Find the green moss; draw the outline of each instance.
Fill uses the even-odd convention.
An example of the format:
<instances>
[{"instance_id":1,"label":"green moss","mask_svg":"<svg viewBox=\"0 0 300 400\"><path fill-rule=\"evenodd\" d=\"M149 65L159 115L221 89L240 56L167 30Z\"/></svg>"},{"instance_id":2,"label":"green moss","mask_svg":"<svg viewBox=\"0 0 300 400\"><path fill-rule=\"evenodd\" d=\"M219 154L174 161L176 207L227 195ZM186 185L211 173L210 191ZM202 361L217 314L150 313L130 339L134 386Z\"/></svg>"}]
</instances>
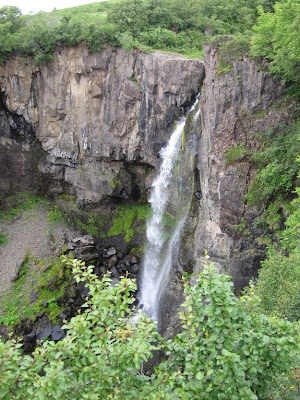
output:
<instances>
[{"instance_id":1,"label":"green moss","mask_svg":"<svg viewBox=\"0 0 300 400\"><path fill-rule=\"evenodd\" d=\"M56 317L61 313L62 309L58 304L57 300L63 297L66 289L72 278L71 272L61 259L56 259L47 264L28 254L20 272L19 279L13 283L12 287L1 296L1 309L0 324L11 326L21 322L22 319L26 319L34 320L40 312L45 313L51 321L56 322ZM30 304L30 298L32 290L38 293L38 297L34 304ZM48 283L52 280L51 284Z\"/></svg>"},{"instance_id":2,"label":"green moss","mask_svg":"<svg viewBox=\"0 0 300 400\"><path fill-rule=\"evenodd\" d=\"M59 209L57 205L53 206L48 213L48 222L51 224L58 222L63 222L65 221L61 211Z\"/></svg>"},{"instance_id":3,"label":"green moss","mask_svg":"<svg viewBox=\"0 0 300 400\"><path fill-rule=\"evenodd\" d=\"M129 79L129 80L135 83L138 87L139 88L140 88L140 84L137 79L133 76L130 78Z\"/></svg>"},{"instance_id":4,"label":"green moss","mask_svg":"<svg viewBox=\"0 0 300 400\"><path fill-rule=\"evenodd\" d=\"M251 154L249 150L242 144L240 144L228 150L224 155L225 155L226 163L228 165L248 159L252 158L251 157Z\"/></svg>"},{"instance_id":5,"label":"green moss","mask_svg":"<svg viewBox=\"0 0 300 400\"><path fill-rule=\"evenodd\" d=\"M114 179L110 182L109 183L110 186L114 189L119 185L121 184L121 180L116 178Z\"/></svg>"},{"instance_id":6,"label":"green moss","mask_svg":"<svg viewBox=\"0 0 300 400\"><path fill-rule=\"evenodd\" d=\"M133 238L135 233L133 227L134 221L140 222L146 220L150 213L150 207L143 205L121 205L117 211L116 216L113 220L112 225L108 232L108 236L116 236L124 234L126 243L129 243Z\"/></svg>"},{"instance_id":7,"label":"green moss","mask_svg":"<svg viewBox=\"0 0 300 400\"><path fill-rule=\"evenodd\" d=\"M263 246L268 246L272 244L272 239L269 237L257 237L256 239L255 237L255 241L258 245Z\"/></svg>"},{"instance_id":8,"label":"green moss","mask_svg":"<svg viewBox=\"0 0 300 400\"><path fill-rule=\"evenodd\" d=\"M5 246L7 243L8 242L7 235L4 234L0 232L0 246Z\"/></svg>"},{"instance_id":9,"label":"green moss","mask_svg":"<svg viewBox=\"0 0 300 400\"><path fill-rule=\"evenodd\" d=\"M23 212L34 209L41 203L46 204L45 199L38 196L33 195L32 193L27 192L23 192L18 194L8 197L2 202L1 207L4 211L0 211L0 219L7 221L8 220L12 219Z\"/></svg>"},{"instance_id":10,"label":"green moss","mask_svg":"<svg viewBox=\"0 0 300 400\"><path fill-rule=\"evenodd\" d=\"M88 219L90 222L86 223L82 222L81 220L77 218L75 221L75 223L78 229L79 229L85 233L94 236L98 236L99 234L99 227L95 224L97 223L91 222L93 219L93 216L90 216Z\"/></svg>"}]
</instances>

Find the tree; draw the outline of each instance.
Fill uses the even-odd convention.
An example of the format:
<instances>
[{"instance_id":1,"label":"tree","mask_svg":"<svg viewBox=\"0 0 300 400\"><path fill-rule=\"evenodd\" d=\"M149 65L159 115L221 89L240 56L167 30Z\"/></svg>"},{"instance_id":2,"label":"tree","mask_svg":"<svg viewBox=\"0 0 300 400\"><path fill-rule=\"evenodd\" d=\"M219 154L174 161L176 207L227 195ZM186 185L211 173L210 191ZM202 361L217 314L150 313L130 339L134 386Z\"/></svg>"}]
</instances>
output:
<instances>
[{"instance_id":1,"label":"tree","mask_svg":"<svg viewBox=\"0 0 300 400\"><path fill-rule=\"evenodd\" d=\"M251 54L254 56L263 56L269 60L269 68L271 72L276 74L285 81L300 82L300 0L286 0L275 4L274 9L274 13L268 12L264 12L261 7L259 10L260 15L253 29L255 33L253 37Z\"/></svg>"}]
</instances>

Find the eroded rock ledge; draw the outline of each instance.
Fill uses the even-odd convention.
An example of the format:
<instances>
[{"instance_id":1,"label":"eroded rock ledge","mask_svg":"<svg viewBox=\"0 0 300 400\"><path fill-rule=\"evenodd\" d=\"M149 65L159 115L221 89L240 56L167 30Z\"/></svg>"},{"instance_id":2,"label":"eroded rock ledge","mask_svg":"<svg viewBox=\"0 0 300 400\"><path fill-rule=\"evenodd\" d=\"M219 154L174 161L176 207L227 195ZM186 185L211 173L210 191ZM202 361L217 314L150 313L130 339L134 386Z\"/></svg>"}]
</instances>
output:
<instances>
[{"instance_id":1,"label":"eroded rock ledge","mask_svg":"<svg viewBox=\"0 0 300 400\"><path fill-rule=\"evenodd\" d=\"M150 185L151 178L147 179L152 167L157 167L157 153L169 138L171 125L176 114L183 108L191 103L204 77L204 65L202 61L186 59L175 54L147 54L137 51L130 53L123 49L108 48L99 53L90 54L86 46L79 45L71 48L59 48L55 54L55 60L47 65L36 67L31 59L13 57L0 69L1 111L1 134L0 151L1 195L20 188L23 179L30 180L30 168L37 176L32 176L31 187L36 181L49 194L68 192L75 193L80 203L97 203L109 196L125 198L130 198L133 192L140 194ZM7 159L7 149L12 149L20 166L14 169L14 179L18 184L10 184L4 180L11 180L12 176L9 171L13 163ZM33 157L29 158L29 141L37 147ZM15 119L29 129L15 131ZM32 158L36 165L32 168Z\"/></svg>"}]
</instances>

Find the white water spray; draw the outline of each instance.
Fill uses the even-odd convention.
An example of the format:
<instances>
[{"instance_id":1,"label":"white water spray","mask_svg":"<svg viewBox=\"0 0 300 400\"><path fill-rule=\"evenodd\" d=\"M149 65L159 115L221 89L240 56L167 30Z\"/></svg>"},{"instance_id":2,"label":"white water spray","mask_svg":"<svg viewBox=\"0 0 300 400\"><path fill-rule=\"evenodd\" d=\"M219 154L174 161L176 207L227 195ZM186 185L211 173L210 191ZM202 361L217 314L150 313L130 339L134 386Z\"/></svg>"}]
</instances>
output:
<instances>
[{"instance_id":1,"label":"white water spray","mask_svg":"<svg viewBox=\"0 0 300 400\"><path fill-rule=\"evenodd\" d=\"M152 216L147 225L146 233L148 242L147 249L145 253L141 281L141 287L139 297L140 306L146 314L156 321L158 320L159 303L164 290L167 284L169 275L172 265L172 258L174 250L179 248L180 234L187 216L190 199L188 193L184 193L186 206L184 210L177 210L176 225L168 241L164 237L163 220L167 206L173 193L169 190L174 167L176 163L181 144L182 136L187 122L187 118L195 109L199 100L199 95L197 99L186 115L180 119L175 128L166 147L161 150L160 154L162 161L159 174L153 182L149 201L152 207ZM198 109L193 116L193 124L198 119L200 111Z\"/></svg>"}]
</instances>

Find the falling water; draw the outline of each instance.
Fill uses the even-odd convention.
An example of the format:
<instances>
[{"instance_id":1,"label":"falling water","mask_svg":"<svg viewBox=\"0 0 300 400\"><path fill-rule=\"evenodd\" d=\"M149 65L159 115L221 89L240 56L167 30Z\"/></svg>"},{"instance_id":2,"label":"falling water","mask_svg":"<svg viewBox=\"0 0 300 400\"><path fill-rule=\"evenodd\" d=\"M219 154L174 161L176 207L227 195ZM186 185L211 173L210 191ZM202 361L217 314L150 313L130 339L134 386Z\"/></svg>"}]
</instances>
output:
<instances>
[{"instance_id":1,"label":"falling water","mask_svg":"<svg viewBox=\"0 0 300 400\"><path fill-rule=\"evenodd\" d=\"M182 139L187 122L188 116L194 113L192 124L194 125L199 116L200 110L196 110L199 99L199 95L194 104L190 109L187 114L178 121L167 145L161 150L160 154L162 161L159 174L153 182L149 201L152 207L152 218L148 221L146 230L148 245L145 253L141 281L141 287L139 297L140 306L153 320L158 321L159 303L162 295L167 284L169 275L172 265L172 260L174 252L179 246L180 234L187 216L190 199L192 183L183 176L179 162L179 156ZM174 224L172 232L166 232L164 220L166 216L170 216L174 219ZM174 169L177 164L179 173L176 180L176 185L174 182ZM167 213L167 207L171 208L172 213ZM191 176L191 167L188 172Z\"/></svg>"}]
</instances>

